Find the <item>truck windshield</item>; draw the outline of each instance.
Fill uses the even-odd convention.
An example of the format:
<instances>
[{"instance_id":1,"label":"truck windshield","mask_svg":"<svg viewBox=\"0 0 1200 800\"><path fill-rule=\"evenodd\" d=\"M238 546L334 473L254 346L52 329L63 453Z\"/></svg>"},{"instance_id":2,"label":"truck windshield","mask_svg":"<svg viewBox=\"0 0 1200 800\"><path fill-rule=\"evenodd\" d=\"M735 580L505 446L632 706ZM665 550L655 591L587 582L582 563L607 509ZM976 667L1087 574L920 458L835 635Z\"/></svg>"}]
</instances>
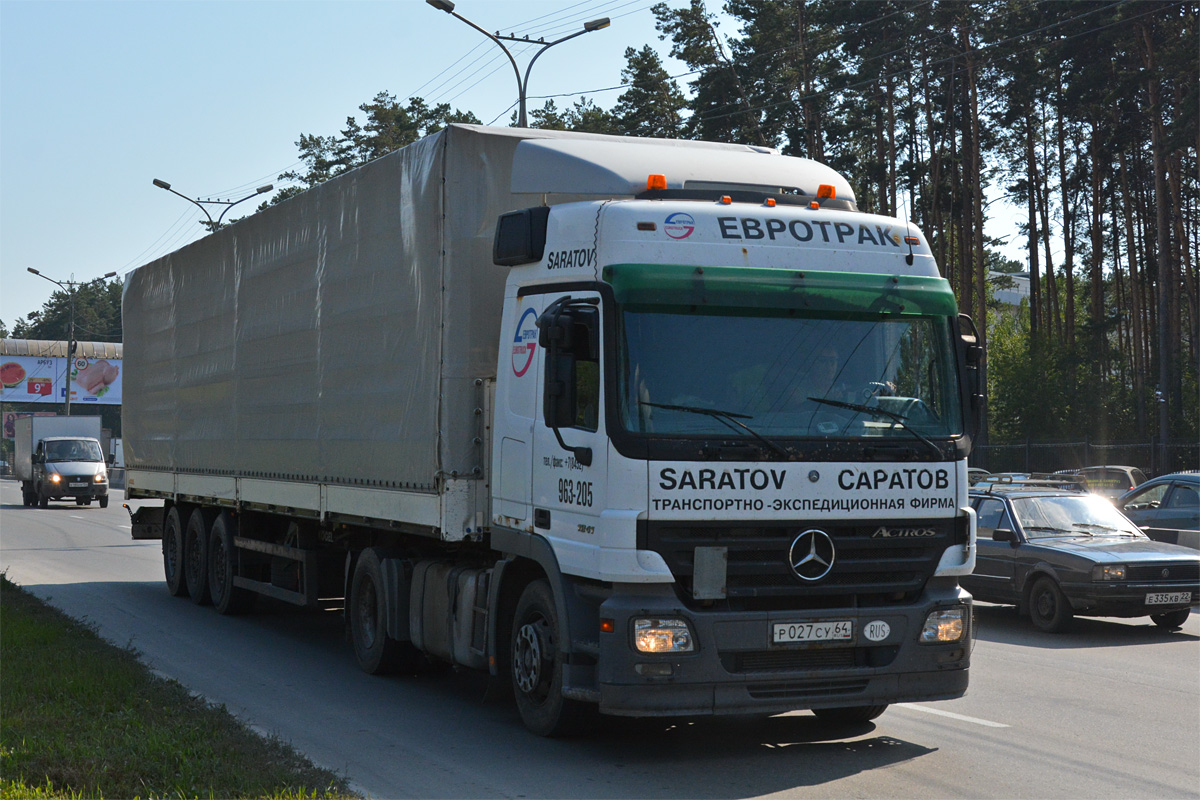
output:
<instances>
[{"instance_id":1,"label":"truck windshield","mask_svg":"<svg viewBox=\"0 0 1200 800\"><path fill-rule=\"evenodd\" d=\"M64 462L75 461L98 462L104 460L99 444L93 440L64 440L46 442L46 461L51 462Z\"/></svg>"},{"instance_id":2,"label":"truck windshield","mask_svg":"<svg viewBox=\"0 0 1200 800\"><path fill-rule=\"evenodd\" d=\"M619 407L624 427L632 433L689 436L730 435L729 416L764 437L847 438L870 437L912 439L914 431L928 438L944 438L963 433L949 317L842 313L801 313L798 309L657 307L623 306L619 312Z\"/></svg>"}]
</instances>

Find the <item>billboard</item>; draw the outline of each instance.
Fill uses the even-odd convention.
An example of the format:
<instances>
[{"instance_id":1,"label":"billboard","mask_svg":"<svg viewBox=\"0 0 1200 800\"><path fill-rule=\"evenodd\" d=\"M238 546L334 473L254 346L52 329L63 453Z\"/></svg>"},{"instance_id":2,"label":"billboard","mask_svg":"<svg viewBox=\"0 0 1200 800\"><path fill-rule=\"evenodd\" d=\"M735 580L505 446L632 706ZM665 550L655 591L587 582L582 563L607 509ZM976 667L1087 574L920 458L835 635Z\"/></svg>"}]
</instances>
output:
<instances>
[{"instance_id":1,"label":"billboard","mask_svg":"<svg viewBox=\"0 0 1200 800\"><path fill-rule=\"evenodd\" d=\"M0 401L10 402L60 404L65 401L66 395L68 363L71 370L71 403L90 403L119 405L121 401L121 359L86 358L79 356L70 360L59 357L27 356L0 356L0 383L2 387Z\"/></svg>"}]
</instances>

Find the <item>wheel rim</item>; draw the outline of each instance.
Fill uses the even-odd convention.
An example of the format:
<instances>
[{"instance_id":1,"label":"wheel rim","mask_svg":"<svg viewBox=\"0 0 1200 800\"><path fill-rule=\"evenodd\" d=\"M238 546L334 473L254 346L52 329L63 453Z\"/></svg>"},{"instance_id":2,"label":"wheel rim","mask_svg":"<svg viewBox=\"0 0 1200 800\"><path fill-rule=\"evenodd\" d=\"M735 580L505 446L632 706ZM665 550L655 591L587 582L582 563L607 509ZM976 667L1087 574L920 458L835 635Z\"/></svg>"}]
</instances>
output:
<instances>
[{"instance_id":1,"label":"wheel rim","mask_svg":"<svg viewBox=\"0 0 1200 800\"><path fill-rule=\"evenodd\" d=\"M1054 617L1057 609L1057 603L1053 591L1047 588L1043 587L1038 593L1035 600L1035 609L1041 619L1048 621Z\"/></svg>"},{"instance_id":2,"label":"wheel rim","mask_svg":"<svg viewBox=\"0 0 1200 800\"><path fill-rule=\"evenodd\" d=\"M187 571L194 579L198 579L200 572L200 563L201 549L198 535L189 535L187 547L188 563L191 568Z\"/></svg>"},{"instance_id":3,"label":"wheel rim","mask_svg":"<svg viewBox=\"0 0 1200 800\"><path fill-rule=\"evenodd\" d=\"M179 558L179 544L177 532L173 530L169 530L165 544L164 557L164 561L168 577L173 578L178 574Z\"/></svg>"},{"instance_id":4,"label":"wheel rim","mask_svg":"<svg viewBox=\"0 0 1200 800\"><path fill-rule=\"evenodd\" d=\"M513 649L513 672L517 686L523 693L535 699L544 699L548 692L545 686L545 676L549 674L548 665L549 648L545 645L549 627L544 618L538 617L522 625L518 630Z\"/></svg>"},{"instance_id":5,"label":"wheel rim","mask_svg":"<svg viewBox=\"0 0 1200 800\"><path fill-rule=\"evenodd\" d=\"M221 539L217 538L213 543L214 548L213 559L214 572L211 577L213 591L219 598L224 596L227 584L226 578L228 565L228 554Z\"/></svg>"},{"instance_id":6,"label":"wheel rim","mask_svg":"<svg viewBox=\"0 0 1200 800\"><path fill-rule=\"evenodd\" d=\"M376 629L377 621L375 588L372 582L368 580L364 580L360 588L358 596L358 611L357 615L360 639L366 649L373 648L376 638Z\"/></svg>"}]
</instances>

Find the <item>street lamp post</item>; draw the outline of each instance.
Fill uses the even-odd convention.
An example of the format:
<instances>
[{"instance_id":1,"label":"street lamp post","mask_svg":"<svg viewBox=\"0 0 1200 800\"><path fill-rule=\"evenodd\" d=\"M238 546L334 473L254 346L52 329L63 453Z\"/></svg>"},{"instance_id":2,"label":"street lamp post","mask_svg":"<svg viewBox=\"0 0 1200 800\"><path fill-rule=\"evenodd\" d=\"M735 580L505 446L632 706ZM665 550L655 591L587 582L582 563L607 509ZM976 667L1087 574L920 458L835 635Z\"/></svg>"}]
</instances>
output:
<instances>
[{"instance_id":1,"label":"street lamp post","mask_svg":"<svg viewBox=\"0 0 1200 800\"><path fill-rule=\"evenodd\" d=\"M236 201L224 200L207 200L193 199L173 189L169 183L156 178L152 180L154 186L168 191L179 196L195 205L205 213L208 221L200 221L208 228L210 233L214 232L220 228L224 216L233 206L264 193L273 190L273 185L269 184L259 187L252 193ZM215 222L205 205L221 205L226 206Z\"/></svg>"},{"instance_id":2,"label":"street lamp post","mask_svg":"<svg viewBox=\"0 0 1200 800\"><path fill-rule=\"evenodd\" d=\"M512 64L517 82L519 95L518 127L527 128L526 97L529 77L533 65L541 54L551 47L587 33L609 27L610 19L606 17L586 22L581 30L550 42L546 42L540 38L535 40L529 37L503 36L497 32L493 34L455 12L455 4L449 0L426 0L427 4L458 19L486 36L501 48ZM516 60L503 41L509 41L527 44L539 44L540 48L527 65L523 79Z\"/></svg>"},{"instance_id":3,"label":"street lamp post","mask_svg":"<svg viewBox=\"0 0 1200 800\"><path fill-rule=\"evenodd\" d=\"M71 381L75 347L75 293L76 287L100 280L104 280L116 276L117 272L113 271L88 281L65 281L61 282L45 275L36 269L30 267L26 270L57 285L68 294L70 313L68 333L65 404L65 415L70 417L71 389Z\"/></svg>"}]
</instances>

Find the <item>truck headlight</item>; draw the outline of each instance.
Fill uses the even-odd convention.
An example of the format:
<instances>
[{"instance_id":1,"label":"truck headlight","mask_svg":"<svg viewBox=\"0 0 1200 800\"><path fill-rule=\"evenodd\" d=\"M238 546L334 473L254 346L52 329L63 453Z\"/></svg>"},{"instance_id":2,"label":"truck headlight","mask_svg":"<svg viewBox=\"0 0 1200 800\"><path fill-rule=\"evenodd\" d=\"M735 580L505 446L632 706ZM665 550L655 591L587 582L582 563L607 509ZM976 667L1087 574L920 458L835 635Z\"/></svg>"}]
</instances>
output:
<instances>
[{"instance_id":1,"label":"truck headlight","mask_svg":"<svg viewBox=\"0 0 1200 800\"><path fill-rule=\"evenodd\" d=\"M94 482L99 484L101 483L105 483L107 479L105 473L97 473L94 478Z\"/></svg>"},{"instance_id":2,"label":"truck headlight","mask_svg":"<svg viewBox=\"0 0 1200 800\"><path fill-rule=\"evenodd\" d=\"M1092 570L1092 580L1097 581L1118 581L1125 580L1127 575L1125 565L1095 565Z\"/></svg>"},{"instance_id":3,"label":"truck headlight","mask_svg":"<svg viewBox=\"0 0 1200 800\"><path fill-rule=\"evenodd\" d=\"M58 473L54 473L47 476L51 482L56 484L61 482L61 477Z\"/></svg>"},{"instance_id":4,"label":"truck headlight","mask_svg":"<svg viewBox=\"0 0 1200 800\"><path fill-rule=\"evenodd\" d=\"M691 652L694 650L693 638L689 627L684 619L636 618L633 620L635 648L641 653L652 653Z\"/></svg>"},{"instance_id":5,"label":"truck headlight","mask_svg":"<svg viewBox=\"0 0 1200 800\"><path fill-rule=\"evenodd\" d=\"M928 614L919 638L920 643L947 643L961 640L965 632L965 610L962 606L957 608L936 610Z\"/></svg>"}]
</instances>

